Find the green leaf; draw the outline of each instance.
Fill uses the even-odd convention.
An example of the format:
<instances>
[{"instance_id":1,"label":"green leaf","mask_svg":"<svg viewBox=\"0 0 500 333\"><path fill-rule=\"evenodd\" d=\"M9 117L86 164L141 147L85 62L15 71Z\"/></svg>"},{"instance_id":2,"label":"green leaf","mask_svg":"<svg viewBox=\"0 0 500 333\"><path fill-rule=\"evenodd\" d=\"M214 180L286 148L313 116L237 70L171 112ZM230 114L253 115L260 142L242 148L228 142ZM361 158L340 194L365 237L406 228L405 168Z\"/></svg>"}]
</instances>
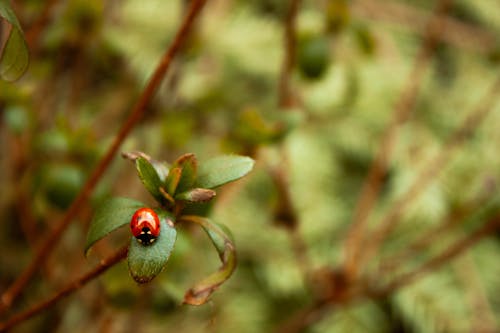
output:
<instances>
[{"instance_id":1,"label":"green leaf","mask_svg":"<svg viewBox=\"0 0 500 333\"><path fill-rule=\"evenodd\" d=\"M249 173L252 169L255 161L249 157L233 155L226 155L213 158L200 165L197 181L197 187L206 188L214 188L238 179Z\"/></svg>"},{"instance_id":2,"label":"green leaf","mask_svg":"<svg viewBox=\"0 0 500 333\"><path fill-rule=\"evenodd\" d=\"M115 197L103 202L97 210L91 222L87 236L87 239L85 247L85 254L88 254L89 249L91 248L93 244L111 232L129 223L136 210L145 206L144 204L132 199L120 197Z\"/></svg>"},{"instance_id":3,"label":"green leaf","mask_svg":"<svg viewBox=\"0 0 500 333\"><path fill-rule=\"evenodd\" d=\"M136 167L140 178L145 187L158 202L163 202L164 198L160 191L160 189L163 185L161 180L156 170L152 164L146 159L142 157L136 158Z\"/></svg>"},{"instance_id":4,"label":"green leaf","mask_svg":"<svg viewBox=\"0 0 500 333\"><path fill-rule=\"evenodd\" d=\"M181 169L177 167L172 167L174 168L171 168L166 179L165 184L166 189L167 193L173 196L176 190L180 180L182 172L182 169Z\"/></svg>"},{"instance_id":5,"label":"green leaf","mask_svg":"<svg viewBox=\"0 0 500 333\"><path fill-rule=\"evenodd\" d=\"M196 158L194 154L190 153L183 155L176 160L172 166L177 167L182 170L181 176L177 187L175 192L183 192L188 190L192 188L195 182L197 174L198 163Z\"/></svg>"},{"instance_id":6,"label":"green leaf","mask_svg":"<svg viewBox=\"0 0 500 333\"><path fill-rule=\"evenodd\" d=\"M145 245L141 244L132 236L128 256L128 263L130 274L137 283L145 283L151 281L154 277L160 273L165 266L169 258L174 246L176 238L176 230L172 225L172 217L163 211L163 214L159 212L160 222L160 234L154 243L150 245Z\"/></svg>"},{"instance_id":7,"label":"green leaf","mask_svg":"<svg viewBox=\"0 0 500 333\"><path fill-rule=\"evenodd\" d=\"M8 81L14 81L21 77L28 67L29 61L29 51L20 25L10 5L8 0L0 0L0 17L4 19L9 23L3 27L11 31L8 33L4 44L0 44L0 77Z\"/></svg>"},{"instance_id":8,"label":"green leaf","mask_svg":"<svg viewBox=\"0 0 500 333\"><path fill-rule=\"evenodd\" d=\"M207 233L218 253L222 264L219 270L200 281L194 286L187 291L184 297L184 303L194 305L200 305L206 303L213 292L232 275L236 267L236 253L234 244L230 236L224 231L225 227L221 227L213 223L209 219L191 215L189 216L182 216L181 220L195 223L201 226Z\"/></svg>"}]
</instances>

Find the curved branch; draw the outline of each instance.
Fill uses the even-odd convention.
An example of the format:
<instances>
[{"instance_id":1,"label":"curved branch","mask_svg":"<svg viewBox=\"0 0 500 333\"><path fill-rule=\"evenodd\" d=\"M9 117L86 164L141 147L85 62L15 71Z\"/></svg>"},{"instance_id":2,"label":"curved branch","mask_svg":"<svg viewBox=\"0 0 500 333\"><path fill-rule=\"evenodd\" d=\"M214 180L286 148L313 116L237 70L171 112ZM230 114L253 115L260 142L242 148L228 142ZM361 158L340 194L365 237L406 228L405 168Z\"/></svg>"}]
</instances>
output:
<instances>
[{"instance_id":1,"label":"curved branch","mask_svg":"<svg viewBox=\"0 0 500 333\"><path fill-rule=\"evenodd\" d=\"M13 316L5 322L0 323L0 332L3 332L38 314L54 305L59 301L86 285L90 281L97 277L116 264L126 257L128 251L128 247L124 247L117 252L105 259L101 260L98 266L86 274L71 282L46 300L34 305L30 309Z\"/></svg>"},{"instance_id":2,"label":"curved branch","mask_svg":"<svg viewBox=\"0 0 500 333\"><path fill-rule=\"evenodd\" d=\"M148 83L139 99L132 109L130 114L115 137L112 144L107 151L94 170L82 189L67 211L63 218L57 223L52 232L41 241L41 244L31 262L2 295L0 301L0 313L9 308L14 301L19 295L38 269L47 259L49 255L56 245L61 236L76 215L80 210L103 175L108 168L123 142L134 127L146 112L146 108L160 85L174 57L181 47L197 15L207 0L193 0L189 9L171 45L167 50L161 59Z\"/></svg>"},{"instance_id":3,"label":"curved branch","mask_svg":"<svg viewBox=\"0 0 500 333\"><path fill-rule=\"evenodd\" d=\"M424 275L428 272L439 268L464 252L470 248L485 237L491 235L492 233L500 228L500 215L490 220L481 227L471 234L457 241L441 253L427 261L417 268L396 278L380 290L375 292L373 295L379 297L385 296L413 282Z\"/></svg>"},{"instance_id":4,"label":"curved branch","mask_svg":"<svg viewBox=\"0 0 500 333\"><path fill-rule=\"evenodd\" d=\"M411 72L408 77L406 86L400 95L394 109L391 122L385 131L383 138L376 156L370 168L368 175L365 180L355 208L353 220L348 233L345 246L346 258L344 266L349 279L355 279L358 273L364 238L369 216L378 198L389 161L393 152L400 125L405 122L413 109L425 72L443 29L442 22L440 18L448 9L453 0L440 0L436 6L432 17L428 22L426 33L416 58Z\"/></svg>"}]
</instances>

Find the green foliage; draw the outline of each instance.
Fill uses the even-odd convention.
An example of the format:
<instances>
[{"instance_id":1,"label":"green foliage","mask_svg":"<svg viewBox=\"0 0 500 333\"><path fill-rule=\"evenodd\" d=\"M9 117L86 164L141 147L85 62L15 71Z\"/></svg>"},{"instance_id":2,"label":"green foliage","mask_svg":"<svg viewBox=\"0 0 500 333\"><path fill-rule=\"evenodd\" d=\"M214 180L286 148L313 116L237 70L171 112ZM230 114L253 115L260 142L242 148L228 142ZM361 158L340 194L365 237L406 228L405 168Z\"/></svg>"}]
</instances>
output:
<instances>
[{"instance_id":1,"label":"green foliage","mask_svg":"<svg viewBox=\"0 0 500 333\"><path fill-rule=\"evenodd\" d=\"M187 221L196 223L203 227L218 252L222 265L217 272L213 273L197 283L196 285L189 289L184 298L185 303L193 305L199 305L204 304L215 290L230 277L236 268L236 255L233 241L229 238L224 229L227 229L213 223L208 219L196 217L197 216L187 216L183 218Z\"/></svg>"},{"instance_id":2,"label":"green foliage","mask_svg":"<svg viewBox=\"0 0 500 333\"><path fill-rule=\"evenodd\" d=\"M325 75L325 73L330 63L329 40L323 36L306 36L299 42L297 55L298 67L303 76L308 79L315 80L320 78Z\"/></svg>"},{"instance_id":3,"label":"green foliage","mask_svg":"<svg viewBox=\"0 0 500 333\"><path fill-rule=\"evenodd\" d=\"M96 211L89 228L85 249L85 253L88 253L93 244L111 232L125 225L130 223L132 216L137 209L144 207L143 203L128 198L114 197L116 198L111 198L101 204L99 208Z\"/></svg>"},{"instance_id":4,"label":"green foliage","mask_svg":"<svg viewBox=\"0 0 500 333\"><path fill-rule=\"evenodd\" d=\"M161 223L160 234L153 244L145 246L138 242L136 238L131 237L128 256L128 265L130 273L134 280L138 283L145 283L150 281L163 270L167 262L174 247L176 236L176 230L171 224L172 218L164 213L159 215ZM171 219L169 223L166 222L167 219Z\"/></svg>"},{"instance_id":5,"label":"green foliage","mask_svg":"<svg viewBox=\"0 0 500 333\"><path fill-rule=\"evenodd\" d=\"M195 182L197 177L197 173L198 163L194 154L185 154L177 159L173 164L173 168L178 168L182 170L180 178L177 186L176 187L175 192L179 193L188 190L192 188Z\"/></svg>"},{"instance_id":6,"label":"green foliage","mask_svg":"<svg viewBox=\"0 0 500 333\"><path fill-rule=\"evenodd\" d=\"M289 81L295 104L290 110L278 107L279 82L284 58L284 24L291 1L279 0L224 1L214 7L209 1L145 114L120 149L126 151L145 150L154 157L136 154L133 167L114 160L85 206L89 206L117 194L137 199L102 214L85 209L75 217L42 273L25 294L30 304L50 285L87 272L103 256L130 243L129 221L137 208L146 207L171 214L177 238L164 272L140 287L131 277L125 261L66 300L68 306L54 307L18 331L123 331L134 321L134 330L190 332L270 332L316 301L309 278L319 267L337 268L345 262L345 243L359 195L402 93L414 83L419 86L415 105L394 136L381 191L368 220L367 243L385 215L391 211L435 155L446 158L446 167L402 209L397 227L384 243L379 254L361 268L362 277L382 286L400 273L409 272L498 215L500 116L498 107L451 152L444 148L450 135L480 101L496 77L500 12L497 2L462 0L451 6L448 14L461 29L449 28L426 66L418 69L422 81L412 83L410 77L422 40L425 21L417 18L430 17L435 1L377 1L374 7L364 7L365 1L301 1L298 9L296 61ZM29 74L15 84L0 81L0 140L5 151L0 158L0 218L0 285L8 285L29 260L42 235L50 232L114 139L118 128L141 93L155 65L172 40L189 1L129 0L106 4L97 0L58 1L34 38ZM307 332L456 332L479 331L477 321L494 317L490 331L498 331L500 314L499 236L493 235L465 253L474 263L468 271L454 261L379 303L358 299L352 304L338 304L318 314L324 315L303 331ZM238 267L205 307L180 307L187 291L221 267L232 268L225 240L230 239L237 251ZM49 1L23 1L13 7L29 37ZM187 215L226 223L235 239L223 227L224 238L182 220ZM229 274L228 270L191 291L194 301L202 300ZM288 213L297 221L293 234L281 227L278 212ZM245 180L226 187L217 187L246 173L253 165L254 170ZM81 265L81 247L100 248ZM162 258L145 276L153 277L166 261ZM146 261L152 249L134 242ZM235 154L250 155L256 162L244 157L210 157ZM414 249L411 244L425 237L425 246ZM93 214L89 229L89 243L85 244L89 214ZM290 207L283 209L283 195L289 195ZM284 186L277 184L276 175L283 175ZM477 279L464 278L474 271ZM450 226L434 232L444 222Z\"/></svg>"},{"instance_id":7,"label":"green foliage","mask_svg":"<svg viewBox=\"0 0 500 333\"><path fill-rule=\"evenodd\" d=\"M159 189L163 186L163 184L156 170L151 163L144 158L140 157L136 159L136 166L139 177L147 190L148 190L155 199L161 202L164 199Z\"/></svg>"},{"instance_id":8,"label":"green foliage","mask_svg":"<svg viewBox=\"0 0 500 333\"><path fill-rule=\"evenodd\" d=\"M246 175L253 168L254 162L251 158L248 157L227 155L213 158L204 162L200 166L196 183L197 186L210 189L215 188L238 179Z\"/></svg>"},{"instance_id":9,"label":"green foliage","mask_svg":"<svg viewBox=\"0 0 500 333\"><path fill-rule=\"evenodd\" d=\"M150 244L144 244L132 236L128 250L128 265L131 276L138 283L144 283L149 282L159 274L168 262L176 240L177 233L175 225L176 216L186 221L198 224L207 232L219 255L222 265L218 271L208 276L189 289L184 298L185 304L200 305L206 303L213 292L231 276L236 267L236 257L234 243L227 234L224 227L220 227L199 216L185 216L181 214L186 205L209 202L215 195L215 191L205 188L193 188L195 183L216 187L241 178L251 170L254 162L251 158L239 156L223 156L209 160L200 170L201 180L197 178L197 161L194 154L184 154L173 163L164 182L156 171L162 165L166 168L166 163L152 162L151 158L142 152L123 154L126 158L134 160L138 175L144 186L153 196L161 206L155 210L160 220L159 236ZM85 248L85 254L99 240L111 232L135 220L131 217L141 208L146 206L135 200L124 198L112 198L102 204L96 213L91 223ZM181 189L185 191L177 194Z\"/></svg>"},{"instance_id":10,"label":"green foliage","mask_svg":"<svg viewBox=\"0 0 500 333\"><path fill-rule=\"evenodd\" d=\"M4 120L7 126L16 133L20 134L29 128L30 121L28 113L24 108L20 107L12 107L5 110L4 115Z\"/></svg>"},{"instance_id":11,"label":"green foliage","mask_svg":"<svg viewBox=\"0 0 500 333\"><path fill-rule=\"evenodd\" d=\"M45 195L49 202L60 209L65 209L69 207L77 195L85 180L85 176L80 168L72 165L57 164L48 165L44 170L43 175L43 181L42 179Z\"/></svg>"},{"instance_id":12,"label":"green foliage","mask_svg":"<svg viewBox=\"0 0 500 333\"><path fill-rule=\"evenodd\" d=\"M18 20L12 9L8 0L0 0L0 20L5 20L8 24L3 25L5 29L11 29L5 41L0 40L3 44L0 44L0 77L5 80L10 81L14 81L18 79L23 75L27 68L29 63L29 53L22 29ZM4 22L0 21L0 25Z\"/></svg>"}]
</instances>

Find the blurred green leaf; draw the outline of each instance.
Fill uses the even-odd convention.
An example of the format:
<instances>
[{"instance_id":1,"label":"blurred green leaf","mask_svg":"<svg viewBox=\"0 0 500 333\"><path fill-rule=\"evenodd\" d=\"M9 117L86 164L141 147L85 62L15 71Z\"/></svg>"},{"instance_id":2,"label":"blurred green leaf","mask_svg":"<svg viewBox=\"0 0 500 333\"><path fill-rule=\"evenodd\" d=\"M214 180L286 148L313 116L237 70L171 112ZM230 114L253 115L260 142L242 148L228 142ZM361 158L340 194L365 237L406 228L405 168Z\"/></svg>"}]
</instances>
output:
<instances>
[{"instance_id":1,"label":"blurred green leaf","mask_svg":"<svg viewBox=\"0 0 500 333\"><path fill-rule=\"evenodd\" d=\"M168 218L172 221L172 217L164 212L159 214L161 226L160 229L160 234L154 243L150 245L142 245L132 236L128 256L128 263L130 274L137 283L145 283L151 281L154 277L160 273L165 266L169 258L174 246L176 238L176 229L166 222Z\"/></svg>"},{"instance_id":2,"label":"blurred green leaf","mask_svg":"<svg viewBox=\"0 0 500 333\"><path fill-rule=\"evenodd\" d=\"M200 281L194 286L187 291L184 297L184 303L192 305L200 305L206 303L213 292L232 275L236 267L236 253L234 244L232 240L221 227L213 223L209 219L191 215L181 217L182 220L192 222L201 226L207 233L218 252L222 265L219 270Z\"/></svg>"},{"instance_id":3,"label":"blurred green leaf","mask_svg":"<svg viewBox=\"0 0 500 333\"><path fill-rule=\"evenodd\" d=\"M85 248L85 254L87 254L92 245L99 240L111 232L129 223L136 210L146 206L142 203L132 199L120 197L114 197L103 202L96 212L91 222L88 233Z\"/></svg>"},{"instance_id":4,"label":"blurred green leaf","mask_svg":"<svg viewBox=\"0 0 500 333\"><path fill-rule=\"evenodd\" d=\"M310 36L305 38L299 42L298 51L298 66L301 73L307 79L315 80L323 77L326 72L330 62L329 45L328 38L321 36Z\"/></svg>"},{"instance_id":5,"label":"blurred green leaf","mask_svg":"<svg viewBox=\"0 0 500 333\"><path fill-rule=\"evenodd\" d=\"M8 81L14 81L20 78L27 69L29 62L29 51L19 22L11 7L8 0L0 0L0 17L9 23L3 26L10 31L7 36L5 42L1 41L0 48L1 52L0 57L0 77Z\"/></svg>"},{"instance_id":6,"label":"blurred green leaf","mask_svg":"<svg viewBox=\"0 0 500 333\"><path fill-rule=\"evenodd\" d=\"M159 176L155 168L148 160L143 157L136 158L136 167L140 178L145 187L157 201L161 202L164 201L164 198L160 191L160 189L163 185Z\"/></svg>"},{"instance_id":7,"label":"blurred green leaf","mask_svg":"<svg viewBox=\"0 0 500 333\"><path fill-rule=\"evenodd\" d=\"M85 176L80 167L72 165L54 164L43 168L43 183L46 197L50 203L59 208L64 209L70 206L83 185L85 180Z\"/></svg>"},{"instance_id":8,"label":"blurred green leaf","mask_svg":"<svg viewBox=\"0 0 500 333\"><path fill-rule=\"evenodd\" d=\"M197 185L198 187L211 189L225 184L229 182L234 181L248 174L252 169L255 161L249 157L233 155L226 155L213 158L201 164L198 172Z\"/></svg>"},{"instance_id":9,"label":"blurred green leaf","mask_svg":"<svg viewBox=\"0 0 500 333\"><path fill-rule=\"evenodd\" d=\"M17 106L13 106L5 109L4 116L4 120L7 126L17 134L19 134L26 130L29 126L30 122L29 114L25 108Z\"/></svg>"}]
</instances>

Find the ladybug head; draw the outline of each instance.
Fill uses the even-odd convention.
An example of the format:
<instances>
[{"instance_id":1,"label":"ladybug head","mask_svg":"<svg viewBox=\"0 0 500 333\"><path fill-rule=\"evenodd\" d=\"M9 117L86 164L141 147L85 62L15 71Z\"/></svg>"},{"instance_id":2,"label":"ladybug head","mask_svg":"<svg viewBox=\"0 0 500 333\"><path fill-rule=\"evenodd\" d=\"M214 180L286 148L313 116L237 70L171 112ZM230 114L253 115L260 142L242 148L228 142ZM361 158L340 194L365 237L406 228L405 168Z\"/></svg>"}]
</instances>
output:
<instances>
[{"instance_id":1,"label":"ladybug head","mask_svg":"<svg viewBox=\"0 0 500 333\"><path fill-rule=\"evenodd\" d=\"M141 208L135 212L131 220L130 226L133 235L138 241L140 243L144 245L149 245L153 243L159 235L160 229L160 223L159 219L157 215L152 209L148 208Z\"/></svg>"}]
</instances>

